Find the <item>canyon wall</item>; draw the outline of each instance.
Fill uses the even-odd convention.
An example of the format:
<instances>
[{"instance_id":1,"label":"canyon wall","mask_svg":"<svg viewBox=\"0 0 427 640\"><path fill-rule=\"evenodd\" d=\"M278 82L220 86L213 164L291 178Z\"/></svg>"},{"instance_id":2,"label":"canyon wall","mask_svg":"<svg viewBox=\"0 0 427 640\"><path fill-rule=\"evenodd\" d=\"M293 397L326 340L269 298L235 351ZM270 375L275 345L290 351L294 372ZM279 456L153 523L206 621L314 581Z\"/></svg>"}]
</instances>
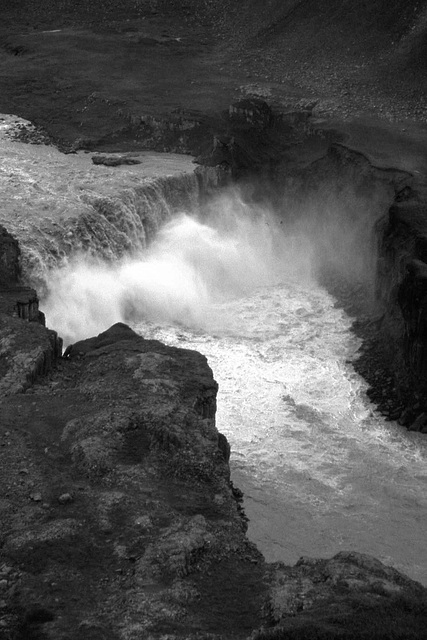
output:
<instances>
[{"instance_id":1,"label":"canyon wall","mask_svg":"<svg viewBox=\"0 0 427 640\"><path fill-rule=\"evenodd\" d=\"M419 181L397 193L395 200L385 215L377 224L378 250L379 257L377 267L377 295L383 314L379 330L379 334L386 357L396 379L399 391L405 401L406 409L401 418L401 423L412 429L426 432L427 416L425 412L427 408L427 335L426 331L427 279L426 247L427 233L427 194L426 185Z\"/></svg>"},{"instance_id":2,"label":"canyon wall","mask_svg":"<svg viewBox=\"0 0 427 640\"><path fill-rule=\"evenodd\" d=\"M20 248L18 242L5 228L0 226L0 393L3 397L27 390L38 377L46 374L51 370L62 351L62 341L54 331L45 328L44 314L40 312L38 298L35 290L26 286L21 281Z\"/></svg>"},{"instance_id":3,"label":"canyon wall","mask_svg":"<svg viewBox=\"0 0 427 640\"><path fill-rule=\"evenodd\" d=\"M354 330L364 341L355 367L371 385L368 394L386 416L413 430L427 432L427 339L426 335L427 275L427 191L425 183L412 172L392 165L385 168L375 164L368 156L341 143L333 143L323 156L302 169L289 167L286 163L276 171L275 183L280 185L282 215L287 219L290 215L297 219L315 245L315 270L317 277L333 294L344 309L355 318Z\"/></svg>"}]
</instances>

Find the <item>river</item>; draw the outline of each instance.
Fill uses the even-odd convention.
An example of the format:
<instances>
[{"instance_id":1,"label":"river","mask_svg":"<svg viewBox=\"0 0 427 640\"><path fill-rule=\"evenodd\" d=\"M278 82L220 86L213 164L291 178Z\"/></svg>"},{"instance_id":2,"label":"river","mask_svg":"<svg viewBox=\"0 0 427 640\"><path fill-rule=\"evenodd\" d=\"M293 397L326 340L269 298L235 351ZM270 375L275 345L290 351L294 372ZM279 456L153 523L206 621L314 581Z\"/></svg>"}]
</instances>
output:
<instances>
[{"instance_id":1,"label":"river","mask_svg":"<svg viewBox=\"0 0 427 640\"><path fill-rule=\"evenodd\" d=\"M249 535L268 559L293 563L302 555L328 557L342 550L366 551L427 585L427 551L424 538L427 526L427 438L384 421L367 399L365 383L350 366L359 344L350 330L351 319L334 304L334 300L310 275L314 238L285 225L270 212L248 207L234 196L217 202L214 211L197 218L180 215L161 230L153 244L144 252L112 265L80 257L50 275L50 296L43 301L49 325L55 327L69 342L102 330L118 320L130 322L141 335L205 353L219 385L217 427L230 441L232 478L244 494L244 507L249 520Z\"/></svg>"}]
</instances>

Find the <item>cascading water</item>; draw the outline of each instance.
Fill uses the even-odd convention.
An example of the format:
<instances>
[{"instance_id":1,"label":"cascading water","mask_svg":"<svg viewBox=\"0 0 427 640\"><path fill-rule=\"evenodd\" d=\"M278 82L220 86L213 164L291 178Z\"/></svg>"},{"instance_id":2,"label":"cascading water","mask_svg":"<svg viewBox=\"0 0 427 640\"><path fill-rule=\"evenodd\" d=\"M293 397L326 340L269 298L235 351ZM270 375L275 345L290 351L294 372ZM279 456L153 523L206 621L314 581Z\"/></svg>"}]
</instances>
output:
<instances>
[{"instance_id":1,"label":"cascading water","mask_svg":"<svg viewBox=\"0 0 427 640\"><path fill-rule=\"evenodd\" d=\"M219 383L217 425L230 441L232 452L231 464L234 481L245 493L245 510L250 519L249 534L269 560L296 561L300 555L329 556L345 548L371 553L427 584L427 554L424 537L427 521L427 440L418 434L407 433L393 423L385 423L365 398L365 384L348 363L358 348L347 314L334 307L334 299L311 278L311 261L316 238L301 232L301 226L290 227L268 212L245 205L235 194L227 195L196 217L181 214L164 226L148 249L111 264L81 254L48 274L48 294L42 303L48 321L69 343L99 332L118 320L130 323L144 336L204 352Z\"/></svg>"}]
</instances>

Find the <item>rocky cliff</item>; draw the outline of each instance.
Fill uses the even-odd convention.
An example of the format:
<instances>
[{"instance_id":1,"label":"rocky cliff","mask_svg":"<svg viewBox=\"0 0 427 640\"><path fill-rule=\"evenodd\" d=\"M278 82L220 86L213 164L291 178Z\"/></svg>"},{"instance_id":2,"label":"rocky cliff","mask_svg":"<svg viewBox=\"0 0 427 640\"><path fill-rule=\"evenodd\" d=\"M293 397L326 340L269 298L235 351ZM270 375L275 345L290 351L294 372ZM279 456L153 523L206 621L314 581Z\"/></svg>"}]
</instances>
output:
<instances>
[{"instance_id":1,"label":"rocky cliff","mask_svg":"<svg viewBox=\"0 0 427 640\"><path fill-rule=\"evenodd\" d=\"M377 293L383 314L379 328L379 337L390 369L395 377L399 394L406 407L400 418L401 423L413 430L427 432L427 365L426 313L427 293L426 285L427 269L426 256L427 223L427 210L426 187L420 180L411 187L399 192L386 214L379 222L377 226L379 261L377 267Z\"/></svg>"},{"instance_id":2,"label":"rocky cliff","mask_svg":"<svg viewBox=\"0 0 427 640\"><path fill-rule=\"evenodd\" d=\"M39 375L46 374L52 367L55 360L61 355L62 341L55 332L44 328L44 316L40 311L36 292L21 283L20 249L17 241L4 227L0 227L0 367L1 374L0 385L0 393L4 396L23 391L30 386Z\"/></svg>"},{"instance_id":3,"label":"rocky cliff","mask_svg":"<svg viewBox=\"0 0 427 640\"><path fill-rule=\"evenodd\" d=\"M359 190L363 180L368 179L371 204L365 207L370 214L364 238L359 237L356 244L357 256L351 251L348 257L347 281L351 284L354 274L359 282L359 295L350 287L350 299L342 300L345 307L359 318L355 330L366 340L356 367L372 385L368 393L386 416L415 431L427 432L427 343L425 327L427 260L426 248L427 228L427 189L423 179L415 174L394 168L382 169L374 166L365 158L365 178L351 176L350 183ZM360 160L359 154L349 151L346 155L354 167ZM358 256L364 256L362 269L357 270ZM341 167L339 184L343 176Z\"/></svg>"},{"instance_id":4,"label":"rocky cliff","mask_svg":"<svg viewBox=\"0 0 427 640\"><path fill-rule=\"evenodd\" d=\"M425 327L427 260L426 246L427 230L427 188L417 167L422 168L424 160L420 157L414 166L408 156L398 153L393 159L388 148L387 158L371 156L369 152L373 147L333 142L330 146L326 147L319 157L301 167L285 160L276 170L274 181L277 189L276 205L284 211L284 218L292 217L314 242L314 267L318 278L333 294L350 315L355 317L354 331L364 340L355 367L370 383L369 395L385 415L416 431L427 432L427 343ZM383 138L381 144L392 144Z\"/></svg>"}]
</instances>

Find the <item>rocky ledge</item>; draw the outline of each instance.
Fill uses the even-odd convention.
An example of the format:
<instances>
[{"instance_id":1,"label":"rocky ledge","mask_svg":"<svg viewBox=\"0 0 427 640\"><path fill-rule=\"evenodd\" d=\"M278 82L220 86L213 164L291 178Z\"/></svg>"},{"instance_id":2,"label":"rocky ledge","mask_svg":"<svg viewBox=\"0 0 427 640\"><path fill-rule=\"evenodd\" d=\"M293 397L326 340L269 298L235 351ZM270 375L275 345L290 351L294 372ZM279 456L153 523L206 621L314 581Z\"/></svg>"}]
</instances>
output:
<instances>
[{"instance_id":1,"label":"rocky ledge","mask_svg":"<svg viewBox=\"0 0 427 640\"><path fill-rule=\"evenodd\" d=\"M73 345L61 358L57 336L43 326L38 313L21 318L11 300L11 291L19 287L19 272L10 271L17 254L12 240L4 233L2 260L11 282L2 286L8 293L8 303L2 306L0 429L1 486L0 513L0 637L6 640L60 640L223 639L382 638L424 638L427 619L426 588L370 557L355 553L341 553L330 560L302 559L292 568L279 563L269 566L245 535L246 523L240 504L240 494L229 481L229 444L215 427L217 385L204 357L196 352L170 347L138 336L127 325L117 324L98 336ZM36 351L45 364L41 369L32 367Z\"/></svg>"}]
</instances>

